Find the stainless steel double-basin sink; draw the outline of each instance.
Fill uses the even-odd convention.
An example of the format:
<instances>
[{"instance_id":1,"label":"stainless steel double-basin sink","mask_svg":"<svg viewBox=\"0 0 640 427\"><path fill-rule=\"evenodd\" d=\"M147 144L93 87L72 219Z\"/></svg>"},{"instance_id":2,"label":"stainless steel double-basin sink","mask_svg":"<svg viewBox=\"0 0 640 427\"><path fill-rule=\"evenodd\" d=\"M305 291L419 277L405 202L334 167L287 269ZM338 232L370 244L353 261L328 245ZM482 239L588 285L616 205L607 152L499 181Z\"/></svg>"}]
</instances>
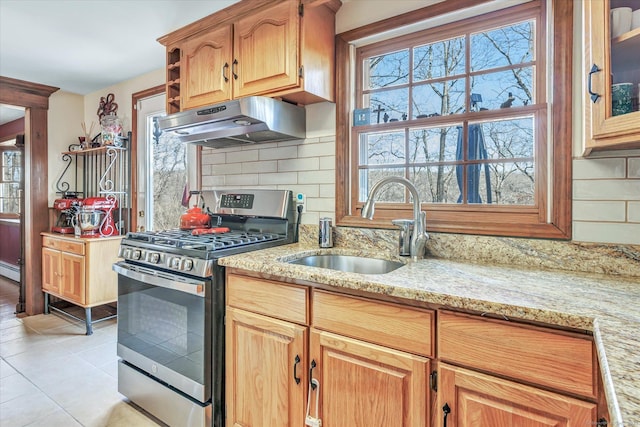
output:
<instances>
[{"instance_id":1,"label":"stainless steel double-basin sink","mask_svg":"<svg viewBox=\"0 0 640 427\"><path fill-rule=\"evenodd\" d=\"M397 261L370 257L338 254L314 254L299 257L288 262L292 264L329 269L338 271L365 274L385 274L393 271L405 265L405 263Z\"/></svg>"}]
</instances>

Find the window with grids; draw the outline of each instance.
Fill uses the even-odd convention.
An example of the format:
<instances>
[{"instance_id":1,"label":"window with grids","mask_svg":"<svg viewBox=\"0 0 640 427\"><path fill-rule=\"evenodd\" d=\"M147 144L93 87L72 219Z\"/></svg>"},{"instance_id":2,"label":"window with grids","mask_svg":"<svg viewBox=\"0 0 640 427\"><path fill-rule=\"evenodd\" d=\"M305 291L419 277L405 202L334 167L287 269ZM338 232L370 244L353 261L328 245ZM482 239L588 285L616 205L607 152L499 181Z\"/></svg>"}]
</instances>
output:
<instances>
[{"instance_id":1,"label":"window with grids","mask_svg":"<svg viewBox=\"0 0 640 427\"><path fill-rule=\"evenodd\" d=\"M545 120L544 74L537 43L538 14L533 11L513 23L508 13L500 20L461 27L466 31L443 37L440 31L429 31L391 42L387 41L357 49L357 109L354 116L353 139L358 145L357 177L358 201L364 202L372 185L383 177L393 175L405 177L415 184L424 203L443 204L474 204L520 206L536 206L536 175L542 171L536 154ZM405 190L399 186L388 186L380 202L406 202Z\"/></svg>"},{"instance_id":2,"label":"window with grids","mask_svg":"<svg viewBox=\"0 0 640 427\"><path fill-rule=\"evenodd\" d=\"M0 167L1 171L0 178L0 215L5 216L10 216L17 215L20 211L20 185L22 170L22 152L19 150L7 149L0 147Z\"/></svg>"},{"instance_id":3,"label":"window with grids","mask_svg":"<svg viewBox=\"0 0 640 427\"><path fill-rule=\"evenodd\" d=\"M339 225L390 227L389 220L411 215L410 194L403 186L393 184L383 187L376 200L376 216L373 222L362 221L359 212L374 184L386 176L401 176L411 181L417 187L429 230L481 234L563 238L570 238L571 122L572 5L561 0L535 0L436 26L429 26L440 14L452 17L463 8L477 6L477 1L454 0L430 6L368 28L362 27L337 36L337 61L347 64L338 70L337 185L336 216ZM422 21L426 23L420 30L392 38L385 38L380 34L401 30L408 24L417 29Z\"/></svg>"}]
</instances>

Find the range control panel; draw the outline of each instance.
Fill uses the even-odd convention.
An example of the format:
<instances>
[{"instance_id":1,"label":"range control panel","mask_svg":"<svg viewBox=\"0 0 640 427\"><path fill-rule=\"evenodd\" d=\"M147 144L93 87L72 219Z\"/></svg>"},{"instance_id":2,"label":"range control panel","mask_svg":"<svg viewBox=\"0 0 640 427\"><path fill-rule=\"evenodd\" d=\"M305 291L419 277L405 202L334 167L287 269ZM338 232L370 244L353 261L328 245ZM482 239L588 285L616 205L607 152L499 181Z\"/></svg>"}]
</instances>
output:
<instances>
[{"instance_id":1,"label":"range control panel","mask_svg":"<svg viewBox=\"0 0 640 427\"><path fill-rule=\"evenodd\" d=\"M291 190L260 189L230 189L228 190L208 190L202 191L202 195L205 202L205 206L210 210L212 214L226 214L253 217L266 217L287 219L293 222L295 215L295 203L293 199L293 194Z\"/></svg>"},{"instance_id":2,"label":"range control panel","mask_svg":"<svg viewBox=\"0 0 640 427\"><path fill-rule=\"evenodd\" d=\"M243 209L253 209L254 194L223 194L220 201L220 208Z\"/></svg>"}]
</instances>

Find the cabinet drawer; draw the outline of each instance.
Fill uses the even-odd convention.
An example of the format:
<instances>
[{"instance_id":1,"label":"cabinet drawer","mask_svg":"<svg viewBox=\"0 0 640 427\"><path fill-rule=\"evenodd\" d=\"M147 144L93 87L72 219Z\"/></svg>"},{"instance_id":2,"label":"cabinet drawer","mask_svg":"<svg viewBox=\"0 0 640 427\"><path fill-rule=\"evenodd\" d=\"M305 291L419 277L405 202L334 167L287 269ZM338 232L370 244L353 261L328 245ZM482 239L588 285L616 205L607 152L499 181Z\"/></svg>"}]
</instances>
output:
<instances>
[{"instance_id":1,"label":"cabinet drawer","mask_svg":"<svg viewBox=\"0 0 640 427\"><path fill-rule=\"evenodd\" d=\"M590 398L596 398L596 367L593 341L589 338L533 326L516 324L506 321L482 318L475 316L442 311L438 315L438 353L441 360L540 385Z\"/></svg>"},{"instance_id":2,"label":"cabinet drawer","mask_svg":"<svg viewBox=\"0 0 640 427\"><path fill-rule=\"evenodd\" d=\"M227 304L234 307L240 308L257 313L301 324L309 324L308 307L308 288L284 284L272 281L231 274L227 274Z\"/></svg>"},{"instance_id":3,"label":"cabinet drawer","mask_svg":"<svg viewBox=\"0 0 640 427\"><path fill-rule=\"evenodd\" d=\"M83 242L77 242L60 239L57 239L49 237L43 237L43 247L46 247L80 255L84 255L85 251L84 252L85 246Z\"/></svg>"},{"instance_id":4,"label":"cabinet drawer","mask_svg":"<svg viewBox=\"0 0 640 427\"><path fill-rule=\"evenodd\" d=\"M361 298L341 295L323 291L313 290L312 325L317 328L337 333L380 345L430 357L433 357L433 338L434 312L430 310L426 310Z\"/></svg>"}]
</instances>

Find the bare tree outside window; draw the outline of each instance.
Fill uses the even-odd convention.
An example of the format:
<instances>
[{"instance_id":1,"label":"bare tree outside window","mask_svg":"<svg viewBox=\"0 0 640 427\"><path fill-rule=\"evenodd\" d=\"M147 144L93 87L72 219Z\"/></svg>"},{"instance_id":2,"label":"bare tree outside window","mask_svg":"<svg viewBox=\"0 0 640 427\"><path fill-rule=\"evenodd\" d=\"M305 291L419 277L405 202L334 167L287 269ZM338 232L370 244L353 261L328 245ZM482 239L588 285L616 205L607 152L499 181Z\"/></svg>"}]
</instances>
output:
<instances>
[{"instance_id":1,"label":"bare tree outside window","mask_svg":"<svg viewBox=\"0 0 640 427\"><path fill-rule=\"evenodd\" d=\"M157 230L176 229L180 223L180 217L184 212L181 202L187 179L187 165L186 146L167 134L157 137L158 133L156 131L152 145L153 189L153 228Z\"/></svg>"},{"instance_id":2,"label":"bare tree outside window","mask_svg":"<svg viewBox=\"0 0 640 427\"><path fill-rule=\"evenodd\" d=\"M514 113L513 107L526 107L534 104L536 59L535 44L535 20L522 22L426 43L411 45L385 54L363 55L362 68L361 106L370 109L370 124L356 131L359 139L360 202L365 200L369 189L377 179L389 174L403 176L413 181L421 193L422 200L428 203L485 203L513 205L531 205L535 203L535 160L534 156L536 115L531 112ZM379 200L390 202L407 202L405 192L399 187L384 194ZM503 114L484 119L483 111L500 110ZM376 131L375 126L384 126L384 131Z\"/></svg>"}]
</instances>

